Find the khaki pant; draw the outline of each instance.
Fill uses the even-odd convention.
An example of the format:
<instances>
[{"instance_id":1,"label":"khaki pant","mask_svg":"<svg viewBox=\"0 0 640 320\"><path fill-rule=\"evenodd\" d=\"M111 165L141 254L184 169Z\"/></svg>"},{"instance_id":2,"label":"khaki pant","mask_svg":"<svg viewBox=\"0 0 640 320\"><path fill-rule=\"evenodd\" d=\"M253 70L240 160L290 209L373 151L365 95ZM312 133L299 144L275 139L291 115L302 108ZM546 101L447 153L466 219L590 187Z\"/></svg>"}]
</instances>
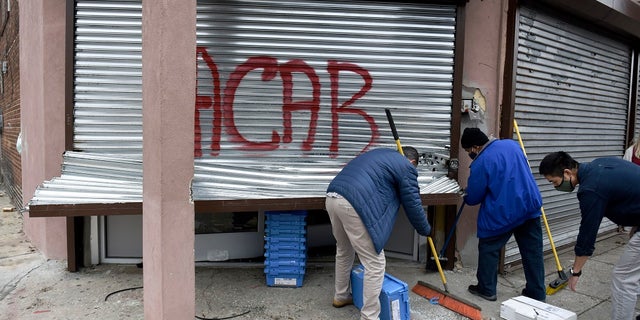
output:
<instances>
[{"instance_id":1,"label":"khaki pant","mask_svg":"<svg viewBox=\"0 0 640 320\"><path fill-rule=\"evenodd\" d=\"M350 277L356 253L365 270L363 282L363 305L361 309L361 320L378 320L380 312L380 305L379 296L383 285L386 262L383 250L379 255L375 249L372 241L361 219L348 201L340 197L326 197L326 207L331 221L333 234L336 240L335 277L335 291L334 300L343 301L350 297Z\"/></svg>"}]
</instances>

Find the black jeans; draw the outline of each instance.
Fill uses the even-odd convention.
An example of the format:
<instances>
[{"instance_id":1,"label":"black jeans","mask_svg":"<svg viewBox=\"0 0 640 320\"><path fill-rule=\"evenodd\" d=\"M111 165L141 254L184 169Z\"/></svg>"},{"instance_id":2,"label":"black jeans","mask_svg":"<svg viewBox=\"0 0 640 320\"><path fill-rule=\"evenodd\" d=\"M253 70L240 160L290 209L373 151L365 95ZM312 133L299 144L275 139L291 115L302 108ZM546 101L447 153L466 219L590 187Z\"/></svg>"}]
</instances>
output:
<instances>
[{"instance_id":1,"label":"black jeans","mask_svg":"<svg viewBox=\"0 0 640 320\"><path fill-rule=\"evenodd\" d=\"M500 250L507 242L512 234L515 238L521 255L526 282L524 294L529 297L541 301L545 301L546 297L544 262L543 251L541 222L539 217L528 220L519 226L506 233L497 236L486 238L480 238L478 246L479 255L478 262L477 278L480 292L486 295L496 295L496 290Z\"/></svg>"}]
</instances>

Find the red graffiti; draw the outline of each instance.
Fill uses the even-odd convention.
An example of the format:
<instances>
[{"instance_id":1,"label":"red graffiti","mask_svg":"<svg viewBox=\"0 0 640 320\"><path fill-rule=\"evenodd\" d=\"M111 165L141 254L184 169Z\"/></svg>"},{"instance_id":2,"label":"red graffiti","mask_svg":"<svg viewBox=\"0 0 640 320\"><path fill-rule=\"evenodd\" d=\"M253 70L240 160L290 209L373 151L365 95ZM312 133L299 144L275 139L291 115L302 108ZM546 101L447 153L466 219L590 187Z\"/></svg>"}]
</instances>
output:
<instances>
[{"instance_id":1,"label":"red graffiti","mask_svg":"<svg viewBox=\"0 0 640 320\"><path fill-rule=\"evenodd\" d=\"M330 75L331 85L331 102L332 124L332 141L330 146L330 150L332 157L337 156L339 137L339 127L338 123L339 117L339 113L349 113L361 115L369 124L371 129L371 137L369 142L362 151L367 150L379 136L378 129L374 119L361 109L347 108L358 99L365 95L371 89L372 83L372 79L369 73L356 65L348 63L339 63L330 59L327 69ZM339 71L349 71L354 72L361 76L365 81L365 85L350 99L338 107L339 81Z\"/></svg>"},{"instance_id":2,"label":"red graffiti","mask_svg":"<svg viewBox=\"0 0 640 320\"><path fill-rule=\"evenodd\" d=\"M302 143L301 150L306 151L312 150L316 132L320 103L321 83L314 69L300 59L294 59L279 65L277 59L267 56L252 57L240 65L231 73L224 89L224 99L221 94L221 81L217 66L205 47L197 47L197 55L202 57L211 73L213 81L213 95L199 95L196 91L195 134L195 147L194 156L198 158L202 156L202 131L200 121L200 110L213 108L213 123L212 138L210 147L212 156L219 156L222 130L223 124L230 141L240 144L242 149L256 151L267 151L279 149L281 143L291 143L293 139L292 113L298 111L310 111L309 127L306 138ZM282 80L283 92L282 108L283 130L282 138L276 130L272 131L270 141L262 142L252 141L243 136L236 126L234 111L234 102L238 88L247 74L255 70L262 70L261 80L266 82L274 80L279 75ZM356 114L363 117L370 127L371 135L369 142L361 151L365 151L379 138L378 127L373 118L363 110L349 107L357 100L363 97L372 88L372 78L368 71L354 64L329 60L327 70L330 76L331 90L332 138L330 148L330 157L337 157L339 149L339 114L343 113ZM362 88L347 101L341 104L338 100L339 86L339 74L342 70L355 73L362 77L364 81ZM309 79L312 90L311 99L297 101L293 100L293 73L302 73Z\"/></svg>"},{"instance_id":3,"label":"red graffiti","mask_svg":"<svg viewBox=\"0 0 640 320\"><path fill-rule=\"evenodd\" d=\"M202 139L200 121L200 109L208 109L213 107L213 127L211 147L211 155L215 156L219 155L220 147L222 115L221 109L220 76L217 67L212 58L208 53L206 48L198 47L196 51L196 55L201 55L211 72L211 76L213 80L213 106L210 96L201 96L197 94L197 76L196 79L196 95L195 118L195 142L194 155L197 159L202 156L202 152L201 139Z\"/></svg>"},{"instance_id":4,"label":"red graffiti","mask_svg":"<svg viewBox=\"0 0 640 320\"><path fill-rule=\"evenodd\" d=\"M291 124L292 112L307 109L311 112L308 135L306 140L302 144L302 151L308 151L312 149L316 130L319 108L320 110L320 89L321 87L319 79L314 70L303 61L297 59L288 62L280 66L280 71L283 82L283 110L284 142L289 144L292 140L292 128ZM301 72L307 75L310 80L313 91L312 100L293 102L291 97L293 92L292 72Z\"/></svg>"},{"instance_id":5,"label":"red graffiti","mask_svg":"<svg viewBox=\"0 0 640 320\"><path fill-rule=\"evenodd\" d=\"M273 79L278 72L278 66L277 59L269 57L251 57L244 63L237 67L235 71L231 74L224 91L225 96L223 100L223 123L232 142L242 142L245 149L268 151L278 149L280 138L276 130L272 131L271 142L252 142L243 137L238 130L235 124L233 105L236 91L242 79L246 74L255 69L264 69L262 76L262 81L269 81Z\"/></svg>"}]
</instances>

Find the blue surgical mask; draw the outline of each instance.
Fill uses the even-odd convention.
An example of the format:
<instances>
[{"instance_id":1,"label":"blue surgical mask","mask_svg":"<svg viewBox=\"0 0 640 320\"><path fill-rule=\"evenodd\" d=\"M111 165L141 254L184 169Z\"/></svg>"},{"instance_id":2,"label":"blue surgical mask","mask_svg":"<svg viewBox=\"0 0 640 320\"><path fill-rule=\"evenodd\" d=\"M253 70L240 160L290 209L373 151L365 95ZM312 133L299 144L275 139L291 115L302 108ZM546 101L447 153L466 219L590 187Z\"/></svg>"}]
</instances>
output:
<instances>
[{"instance_id":1,"label":"blue surgical mask","mask_svg":"<svg viewBox=\"0 0 640 320\"><path fill-rule=\"evenodd\" d=\"M563 179L560 185L559 185L554 188L558 191L567 192L572 192L575 188L571 181L571 175L569 180L565 180L563 174Z\"/></svg>"}]
</instances>

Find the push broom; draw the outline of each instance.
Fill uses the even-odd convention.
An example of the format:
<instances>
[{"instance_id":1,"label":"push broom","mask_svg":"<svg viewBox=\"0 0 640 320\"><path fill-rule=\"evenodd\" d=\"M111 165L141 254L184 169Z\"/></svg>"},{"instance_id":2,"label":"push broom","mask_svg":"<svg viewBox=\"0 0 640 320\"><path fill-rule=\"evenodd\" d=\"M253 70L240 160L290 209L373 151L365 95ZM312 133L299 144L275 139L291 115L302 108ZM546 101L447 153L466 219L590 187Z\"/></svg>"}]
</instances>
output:
<instances>
[{"instance_id":1,"label":"push broom","mask_svg":"<svg viewBox=\"0 0 640 320\"><path fill-rule=\"evenodd\" d=\"M462 203L455 218L453 225L447 235L444 243L441 249L437 258L441 265L448 262L448 258L445 255L445 251L452 237L452 236L456 229L457 224L459 220L465 205L463 200ZM437 271L436 265L434 261L436 257L432 257L427 263L427 269L433 271Z\"/></svg>"},{"instance_id":2,"label":"push broom","mask_svg":"<svg viewBox=\"0 0 640 320\"><path fill-rule=\"evenodd\" d=\"M565 287L568 283L568 276L564 271L559 260L557 253L547 220L545 212L543 207L541 207L542 219L544 223L545 227L550 243L557 267L558 279L553 280L548 286L546 290L546 294L550 295L554 294ZM523 142L518 127L517 122L514 118L514 128L520 145L526 158L529 165L530 166Z\"/></svg>"},{"instance_id":3,"label":"push broom","mask_svg":"<svg viewBox=\"0 0 640 320\"><path fill-rule=\"evenodd\" d=\"M474 320L482 320L481 308L475 304L464 299L451 294L448 290L446 279L439 260L438 255L431 237L427 235L427 240L438 270L441 279L444 287L444 291L427 283L420 281L412 288L413 292L421 296L437 303L450 310ZM404 155L397 131L390 111L387 107L385 110L398 151Z\"/></svg>"}]
</instances>

